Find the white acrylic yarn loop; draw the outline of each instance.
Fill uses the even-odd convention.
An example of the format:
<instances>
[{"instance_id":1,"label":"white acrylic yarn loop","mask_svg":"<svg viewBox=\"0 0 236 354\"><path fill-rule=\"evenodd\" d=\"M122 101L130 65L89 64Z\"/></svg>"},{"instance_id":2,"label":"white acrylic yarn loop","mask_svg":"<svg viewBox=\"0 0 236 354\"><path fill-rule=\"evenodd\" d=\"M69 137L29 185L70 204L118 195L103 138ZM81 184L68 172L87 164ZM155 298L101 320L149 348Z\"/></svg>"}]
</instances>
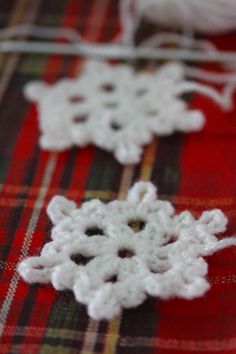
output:
<instances>
[{"instance_id":1,"label":"white acrylic yarn loop","mask_svg":"<svg viewBox=\"0 0 236 354\"><path fill-rule=\"evenodd\" d=\"M188 30L192 30L209 34L215 34L225 32L236 29L236 4L235 0L144 0L134 0L135 9L137 18L144 17L153 22L164 26L167 28ZM125 3L130 2L130 0L123 0Z\"/></svg>"},{"instance_id":2,"label":"white acrylic yarn loop","mask_svg":"<svg viewBox=\"0 0 236 354\"><path fill-rule=\"evenodd\" d=\"M156 194L156 188L150 183L138 182L131 189L126 200L122 201L115 201L105 204L96 199L85 203L78 209L74 203L61 196L54 197L49 204L47 211L54 225L52 231L52 241L44 246L40 256L27 258L20 263L18 270L23 279L30 283L47 283L51 282L55 289L60 290L71 289L78 301L88 306L88 312L91 317L97 320L110 319L119 314L122 308L136 307L143 302L148 295L166 299L177 296L186 299L192 299L203 295L211 287L205 277L208 271L207 262L202 258L228 246L236 245L236 237L223 238L219 241L215 235L226 230L227 219L219 209L203 212L197 220L190 212L186 211L176 214L173 207L169 202L158 200Z\"/></svg>"}]
</instances>

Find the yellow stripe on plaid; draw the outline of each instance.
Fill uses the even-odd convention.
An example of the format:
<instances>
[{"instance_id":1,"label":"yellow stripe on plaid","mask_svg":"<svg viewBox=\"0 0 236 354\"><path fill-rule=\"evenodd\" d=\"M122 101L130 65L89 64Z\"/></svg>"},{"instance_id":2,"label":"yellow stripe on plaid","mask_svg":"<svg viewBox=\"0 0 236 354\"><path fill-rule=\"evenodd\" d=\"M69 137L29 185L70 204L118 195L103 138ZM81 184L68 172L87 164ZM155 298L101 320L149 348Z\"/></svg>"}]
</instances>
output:
<instances>
[{"instance_id":1,"label":"yellow stripe on plaid","mask_svg":"<svg viewBox=\"0 0 236 354\"><path fill-rule=\"evenodd\" d=\"M117 344L119 337L119 332L121 321L122 315L117 318L111 321L110 320L108 332L105 339L104 343L104 347L103 354L114 354L116 351Z\"/></svg>"},{"instance_id":2,"label":"yellow stripe on plaid","mask_svg":"<svg viewBox=\"0 0 236 354\"><path fill-rule=\"evenodd\" d=\"M145 149L144 155L143 158L143 162L141 168L140 176L140 180L147 181L149 181L151 176L155 159L156 156L157 144L158 141L156 137L155 137L152 142L152 143L148 145Z\"/></svg>"},{"instance_id":3,"label":"yellow stripe on plaid","mask_svg":"<svg viewBox=\"0 0 236 354\"><path fill-rule=\"evenodd\" d=\"M205 198L182 196L171 196L161 194L158 198L165 200L170 200L176 205L196 206L203 207L201 206L216 207L228 207L236 205L236 198L229 197L225 198ZM79 198L83 197L86 199L92 199L96 198L109 201L117 197L115 193L111 191L95 190L88 190L82 193L76 189L72 189L68 190L60 188L53 188L51 187L47 189L47 196L53 196L56 194L65 194L69 198ZM18 194L27 193L28 196L37 196L38 194L45 187L22 185L0 184L0 191L6 195L11 195ZM0 198L0 204L5 206L10 205L14 206L21 205L24 199L22 198L12 198L8 197ZM149 181L152 171L152 169L145 165L141 169L140 176L140 180ZM128 167L125 173L131 177L126 177L132 180L132 173L130 174L132 168ZM126 192L120 195L120 199L127 197L126 196Z\"/></svg>"}]
</instances>

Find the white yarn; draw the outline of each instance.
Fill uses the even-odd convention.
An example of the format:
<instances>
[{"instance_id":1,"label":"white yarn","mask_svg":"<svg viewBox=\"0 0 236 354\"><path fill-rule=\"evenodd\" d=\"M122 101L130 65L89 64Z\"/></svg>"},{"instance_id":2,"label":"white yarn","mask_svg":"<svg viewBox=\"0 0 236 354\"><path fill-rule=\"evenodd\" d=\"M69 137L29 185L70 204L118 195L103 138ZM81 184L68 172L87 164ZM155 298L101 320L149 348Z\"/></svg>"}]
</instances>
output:
<instances>
[{"instance_id":1,"label":"white yarn","mask_svg":"<svg viewBox=\"0 0 236 354\"><path fill-rule=\"evenodd\" d=\"M122 43L121 45L117 44L92 43L83 38L78 31L72 28L64 27L54 27L38 26L27 23L0 30L0 52L7 53L16 53L21 52L34 54L35 53L58 54L68 55L93 56L104 58L133 59L137 59L141 58L167 60L165 59L180 60L190 60L191 62L206 61L233 64L236 60L236 52L222 51L218 51L214 44L207 40L201 40L190 37L185 34L171 33L160 33L152 36L145 40L137 47L133 46L134 38L135 25L129 25L130 21L138 22L132 14L127 12L127 6L122 6L123 2L121 2L122 34L119 38ZM56 39L62 37L72 43L58 43L54 41L34 41L8 40L14 37L20 39L22 35L39 38ZM169 43L189 48L185 50L177 48L173 49L162 48L162 46ZM158 46L158 50L154 48ZM116 38L113 42L118 40Z\"/></svg>"},{"instance_id":2,"label":"white yarn","mask_svg":"<svg viewBox=\"0 0 236 354\"><path fill-rule=\"evenodd\" d=\"M184 81L184 66L177 63L167 64L152 73L146 72L134 72L133 68L127 65L110 65L105 62L88 61L78 79L64 79L51 86L41 82L33 82L26 85L25 94L28 99L37 102L38 108L40 129L42 134L40 141L41 148L60 151L75 145L84 146L91 143L108 151L112 151L119 162L126 164L139 162L143 145L151 141L153 134L168 135L176 131L188 132L200 130L204 123L204 117L202 112L197 110L188 110L187 104L179 97L184 93L195 91L203 93L225 108L230 108L230 94L222 95L210 87L191 81Z\"/></svg>"},{"instance_id":3,"label":"white yarn","mask_svg":"<svg viewBox=\"0 0 236 354\"><path fill-rule=\"evenodd\" d=\"M167 60L165 59L180 60L189 60L193 62L204 61L211 61L228 64L228 68L235 70L236 53L227 51L218 51L214 44L207 40L200 40L190 37L185 34L181 35L177 33L160 33L152 36L146 39L137 47L133 46L135 26L129 25L131 16L132 21L137 22L133 16L129 12L128 2L133 0L126 0L126 2L121 2L121 15L123 26L122 35L118 38L124 43L129 44L129 46L109 44L95 44L88 41L82 37L78 31L72 28L64 27L54 27L38 26L26 23L0 30L0 39L5 40L0 42L0 52L7 53L16 53L21 52L34 54L35 53L58 54L68 55L93 56L105 58L133 59L137 59L141 58ZM38 38L56 39L62 37L68 40L71 44L51 42L37 41L8 40L13 37L21 37L22 35L27 36L32 36ZM173 49L162 48L162 46L169 43L188 48L185 50L177 48ZM158 50L154 48L158 46Z\"/></svg>"},{"instance_id":4,"label":"white yarn","mask_svg":"<svg viewBox=\"0 0 236 354\"><path fill-rule=\"evenodd\" d=\"M176 296L186 299L191 299L201 296L211 287L205 277L207 273L207 264L203 257L209 255L218 250L236 244L236 237L218 240L214 234L225 231L227 220L223 213L217 209L203 212L199 219L195 219L191 213L186 211L176 215L173 207L169 202L157 200L155 187L150 183L140 182L135 184L128 194L127 200L110 202L106 205L98 200L92 200L83 204L79 210L73 202L61 196L57 196L52 199L47 210L50 217L54 224L52 231L52 241L44 246L40 256L26 259L20 263L18 270L23 279L28 282L51 283L57 290L72 289L78 302L88 305L88 314L96 320L105 319L110 319L119 314L123 307L128 308L137 306L143 302L148 295L155 296L165 299Z\"/></svg>"},{"instance_id":5,"label":"white yarn","mask_svg":"<svg viewBox=\"0 0 236 354\"><path fill-rule=\"evenodd\" d=\"M22 24L5 28L0 30L0 39L7 39L14 37L31 36L38 38L56 39L60 37L66 39L70 42L76 43L83 42L87 42L80 34L79 32L72 28L68 27L56 27L42 26L34 25L30 23L24 23Z\"/></svg>"},{"instance_id":6,"label":"white yarn","mask_svg":"<svg viewBox=\"0 0 236 354\"><path fill-rule=\"evenodd\" d=\"M144 0L134 0L136 14L135 17L139 18L143 17L155 23L159 24L168 28L190 30L198 31L202 33L213 34L225 32L236 29L236 4L235 0ZM125 2L129 2L131 0L122 0Z\"/></svg>"},{"instance_id":7,"label":"white yarn","mask_svg":"<svg viewBox=\"0 0 236 354\"><path fill-rule=\"evenodd\" d=\"M141 46L136 47L130 46L106 44L85 43L73 44L38 41L30 41L12 40L10 41L6 41L0 42L0 53L19 53L42 54L56 54L70 56L72 55L89 58L93 57L99 59L111 59L132 60L136 59L165 60L181 60L199 63L203 62L226 64L235 71L236 51L218 51L217 53L208 51L179 48L176 49L172 48L153 48Z\"/></svg>"}]
</instances>

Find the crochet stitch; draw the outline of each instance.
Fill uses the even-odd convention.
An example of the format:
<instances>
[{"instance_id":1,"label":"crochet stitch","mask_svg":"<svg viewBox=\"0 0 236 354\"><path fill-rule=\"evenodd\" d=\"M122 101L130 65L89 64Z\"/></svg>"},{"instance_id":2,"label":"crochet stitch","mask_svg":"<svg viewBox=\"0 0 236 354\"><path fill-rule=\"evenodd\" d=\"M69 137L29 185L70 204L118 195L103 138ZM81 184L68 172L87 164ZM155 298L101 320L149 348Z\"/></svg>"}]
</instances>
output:
<instances>
[{"instance_id":1,"label":"crochet stitch","mask_svg":"<svg viewBox=\"0 0 236 354\"><path fill-rule=\"evenodd\" d=\"M217 209L203 212L198 220L187 210L176 215L173 207L169 202L158 200L156 196L156 189L152 183L140 182L135 184L128 194L127 200L121 201L116 200L106 204L98 200L93 200L86 202L78 209L75 203L62 196L55 196L48 206L47 211L54 225L52 232L52 241L44 246L40 256L31 257L22 261L17 269L26 282L52 283L56 290L72 289L78 302L88 305L88 314L95 319L110 319L119 314L122 308L128 308L137 306L143 302L148 295L155 296L165 299L175 296L190 299L203 295L209 287L209 283L205 278L207 271L207 264L203 257L232 244L236 245L236 238L232 237L218 240L214 234L225 231L227 220L223 213Z\"/></svg>"},{"instance_id":2,"label":"crochet stitch","mask_svg":"<svg viewBox=\"0 0 236 354\"><path fill-rule=\"evenodd\" d=\"M204 121L203 113L197 110L188 110L187 104L180 96L185 92L190 92L195 88L185 85L190 83L184 80L184 67L178 63L170 63L153 72L137 72L131 67L127 65L110 65L104 62L88 61L79 77L75 79L64 79L51 86L41 82L33 82L26 85L25 91L26 97L30 100L37 102L38 106L40 128L42 135L40 139L40 146L45 149L61 151L74 145L81 146L91 143L108 151L112 151L119 162L123 164L139 163L143 145L151 141L153 134L168 135L178 131L185 132L198 131L203 127Z\"/></svg>"}]
</instances>

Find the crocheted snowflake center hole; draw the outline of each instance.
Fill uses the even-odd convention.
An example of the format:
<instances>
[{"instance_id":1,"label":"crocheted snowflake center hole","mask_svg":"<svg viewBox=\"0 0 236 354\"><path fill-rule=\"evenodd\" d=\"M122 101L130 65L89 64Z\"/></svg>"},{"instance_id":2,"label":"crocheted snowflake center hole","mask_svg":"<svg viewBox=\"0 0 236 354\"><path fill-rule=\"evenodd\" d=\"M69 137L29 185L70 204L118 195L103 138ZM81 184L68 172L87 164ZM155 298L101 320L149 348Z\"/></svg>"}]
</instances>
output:
<instances>
[{"instance_id":1,"label":"crocheted snowflake center hole","mask_svg":"<svg viewBox=\"0 0 236 354\"><path fill-rule=\"evenodd\" d=\"M34 269L39 270L43 270L44 268L44 266L42 265L38 265L34 267Z\"/></svg>"},{"instance_id":2,"label":"crocheted snowflake center hole","mask_svg":"<svg viewBox=\"0 0 236 354\"><path fill-rule=\"evenodd\" d=\"M69 97L69 102L72 103L80 103L84 101L85 99L85 97L80 95L74 95Z\"/></svg>"},{"instance_id":3,"label":"crocheted snowflake center hole","mask_svg":"<svg viewBox=\"0 0 236 354\"><path fill-rule=\"evenodd\" d=\"M122 127L119 123L115 122L111 122L111 125L110 125L113 131L118 131L122 129Z\"/></svg>"},{"instance_id":4,"label":"crocheted snowflake center hole","mask_svg":"<svg viewBox=\"0 0 236 354\"><path fill-rule=\"evenodd\" d=\"M79 116L75 116L73 119L73 122L76 124L78 124L86 122L87 118L88 118L87 115L77 115Z\"/></svg>"},{"instance_id":5,"label":"crocheted snowflake center hole","mask_svg":"<svg viewBox=\"0 0 236 354\"><path fill-rule=\"evenodd\" d=\"M85 256L81 254L77 253L70 255L70 259L77 265L85 265L89 263L94 257Z\"/></svg>"},{"instance_id":6,"label":"crocheted snowflake center hole","mask_svg":"<svg viewBox=\"0 0 236 354\"><path fill-rule=\"evenodd\" d=\"M108 93L110 93L114 91L115 89L114 85L110 83L106 83L102 85L101 88L102 90Z\"/></svg>"},{"instance_id":7,"label":"crocheted snowflake center hole","mask_svg":"<svg viewBox=\"0 0 236 354\"><path fill-rule=\"evenodd\" d=\"M115 273L115 275L113 275L106 279L105 280L106 283L116 283L118 281L118 277Z\"/></svg>"},{"instance_id":8,"label":"crocheted snowflake center hole","mask_svg":"<svg viewBox=\"0 0 236 354\"><path fill-rule=\"evenodd\" d=\"M123 248L118 251L118 256L121 258L130 258L134 256L135 255L134 251L128 248Z\"/></svg>"},{"instance_id":9,"label":"crocheted snowflake center hole","mask_svg":"<svg viewBox=\"0 0 236 354\"><path fill-rule=\"evenodd\" d=\"M136 219L132 220L131 219L128 223L128 225L134 232L138 232L143 230L145 228L146 224L146 222L142 220Z\"/></svg>"},{"instance_id":10,"label":"crocheted snowflake center hole","mask_svg":"<svg viewBox=\"0 0 236 354\"><path fill-rule=\"evenodd\" d=\"M85 234L88 236L95 236L99 235L102 236L104 235L104 231L101 229L97 227L90 227L92 228L88 228L85 230Z\"/></svg>"},{"instance_id":11,"label":"crocheted snowflake center hole","mask_svg":"<svg viewBox=\"0 0 236 354\"><path fill-rule=\"evenodd\" d=\"M161 245L164 246L175 243L177 240L178 239L176 235L171 235L167 236L166 242L165 240L164 243Z\"/></svg>"}]
</instances>

